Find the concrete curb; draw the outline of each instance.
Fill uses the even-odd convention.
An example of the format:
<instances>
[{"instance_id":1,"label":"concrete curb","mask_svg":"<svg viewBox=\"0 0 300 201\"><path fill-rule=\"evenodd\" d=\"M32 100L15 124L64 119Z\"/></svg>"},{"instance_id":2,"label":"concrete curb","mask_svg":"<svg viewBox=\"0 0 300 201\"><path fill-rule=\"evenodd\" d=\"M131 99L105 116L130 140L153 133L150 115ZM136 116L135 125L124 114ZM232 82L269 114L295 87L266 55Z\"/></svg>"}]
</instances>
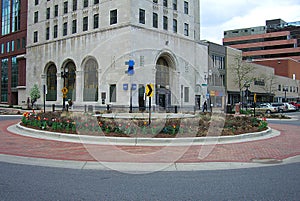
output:
<instances>
[{"instance_id":1,"label":"concrete curb","mask_svg":"<svg viewBox=\"0 0 300 201\"><path fill-rule=\"evenodd\" d=\"M10 132L25 136L42 139L76 143L92 144L105 145L115 145L138 146L188 146L195 145L224 144L244 142L266 139L281 135L279 131L269 128L267 130L260 132L243 134L234 136L218 136L204 137L182 138L138 138L134 137L130 138L122 137L114 137L92 136L83 135L67 134L44 131L29 128L22 126L18 122L18 124L11 126L7 128Z\"/></svg>"},{"instance_id":2,"label":"concrete curb","mask_svg":"<svg viewBox=\"0 0 300 201\"><path fill-rule=\"evenodd\" d=\"M300 163L300 156L296 156L284 159L279 162L281 163L270 163L248 162L211 162L189 163L136 163L117 162L85 161L56 160L52 159L35 158L31 157L15 156L0 154L0 162L15 164L28 165L48 167L87 170L117 171L126 173L137 174L141 174L162 171L194 171L217 170L222 170L235 169L248 168L265 167L282 165L296 163Z\"/></svg>"}]
</instances>

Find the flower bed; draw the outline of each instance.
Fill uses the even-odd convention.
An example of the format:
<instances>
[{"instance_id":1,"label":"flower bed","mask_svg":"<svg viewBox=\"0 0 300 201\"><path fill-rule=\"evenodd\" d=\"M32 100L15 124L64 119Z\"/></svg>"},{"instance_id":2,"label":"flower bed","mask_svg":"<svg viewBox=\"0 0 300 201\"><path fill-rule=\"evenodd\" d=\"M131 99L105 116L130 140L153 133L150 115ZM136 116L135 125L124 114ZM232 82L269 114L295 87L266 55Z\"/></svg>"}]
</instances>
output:
<instances>
[{"instance_id":1,"label":"flower bed","mask_svg":"<svg viewBox=\"0 0 300 201\"><path fill-rule=\"evenodd\" d=\"M150 126L147 119L118 119L99 117L95 117L87 113L55 112L39 113L25 112L23 116L21 124L24 126L37 129L65 133L69 133L83 135L108 136L129 137L200 137L210 135L224 136L227 135L236 135L245 133L262 131L267 129L267 122L258 119L253 117L247 116L219 115L212 115L209 113L202 113L193 118L180 118L152 119Z\"/></svg>"}]
</instances>

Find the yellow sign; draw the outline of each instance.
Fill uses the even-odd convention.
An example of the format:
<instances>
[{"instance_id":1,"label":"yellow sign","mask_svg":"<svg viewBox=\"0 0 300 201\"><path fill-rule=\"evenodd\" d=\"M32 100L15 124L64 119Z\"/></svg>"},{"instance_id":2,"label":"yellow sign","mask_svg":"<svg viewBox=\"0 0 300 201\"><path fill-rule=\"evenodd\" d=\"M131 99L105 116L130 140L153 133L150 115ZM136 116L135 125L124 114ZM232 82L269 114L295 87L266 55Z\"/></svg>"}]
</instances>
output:
<instances>
[{"instance_id":1,"label":"yellow sign","mask_svg":"<svg viewBox=\"0 0 300 201\"><path fill-rule=\"evenodd\" d=\"M146 87L146 96L148 97L152 97L154 93L154 88L153 84L147 84Z\"/></svg>"},{"instance_id":2,"label":"yellow sign","mask_svg":"<svg viewBox=\"0 0 300 201\"><path fill-rule=\"evenodd\" d=\"M64 95L68 93L68 89L65 87L63 87L61 91Z\"/></svg>"},{"instance_id":3,"label":"yellow sign","mask_svg":"<svg viewBox=\"0 0 300 201\"><path fill-rule=\"evenodd\" d=\"M254 93L254 102L255 104L257 100L256 96L256 93Z\"/></svg>"}]
</instances>

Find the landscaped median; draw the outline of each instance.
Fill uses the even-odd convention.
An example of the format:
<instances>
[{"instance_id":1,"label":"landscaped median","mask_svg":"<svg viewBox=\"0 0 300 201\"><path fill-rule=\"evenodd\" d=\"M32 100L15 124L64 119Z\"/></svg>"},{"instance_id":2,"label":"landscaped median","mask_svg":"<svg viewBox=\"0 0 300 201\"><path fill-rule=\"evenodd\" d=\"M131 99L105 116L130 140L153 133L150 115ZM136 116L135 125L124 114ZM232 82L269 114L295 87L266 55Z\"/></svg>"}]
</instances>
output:
<instances>
[{"instance_id":1,"label":"landscaped median","mask_svg":"<svg viewBox=\"0 0 300 201\"><path fill-rule=\"evenodd\" d=\"M150 125L147 118L135 118L130 117L126 118L106 117L102 115L92 115L87 113L71 112L48 112L44 113L24 112L20 125L29 128L45 131L77 135L102 136L112 137L159 138L178 138L197 137L220 136L234 136L244 134L264 131L268 129L267 122L250 116L238 116L222 114L200 113L189 118L179 117L174 117L170 118L168 115L163 118L153 118Z\"/></svg>"}]
</instances>

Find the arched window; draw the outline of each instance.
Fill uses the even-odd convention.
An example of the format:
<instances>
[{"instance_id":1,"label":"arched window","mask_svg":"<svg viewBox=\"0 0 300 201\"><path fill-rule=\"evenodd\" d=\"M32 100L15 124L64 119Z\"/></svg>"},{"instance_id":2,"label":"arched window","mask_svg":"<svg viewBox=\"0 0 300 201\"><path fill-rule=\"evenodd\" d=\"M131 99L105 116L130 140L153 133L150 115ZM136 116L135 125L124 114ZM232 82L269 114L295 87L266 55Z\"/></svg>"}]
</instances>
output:
<instances>
[{"instance_id":1,"label":"arched window","mask_svg":"<svg viewBox=\"0 0 300 201\"><path fill-rule=\"evenodd\" d=\"M156 85L160 87L158 88L166 88L166 86L168 86L170 82L169 77L170 72L169 71L169 66L167 61L163 58L159 58L156 65Z\"/></svg>"},{"instance_id":2,"label":"arched window","mask_svg":"<svg viewBox=\"0 0 300 201\"><path fill-rule=\"evenodd\" d=\"M68 72L66 82L66 86L68 90L67 96L67 100L69 99L73 101L77 100L76 99L76 81L76 67L74 63L72 62L70 62L66 64L65 69L68 69Z\"/></svg>"},{"instance_id":3,"label":"arched window","mask_svg":"<svg viewBox=\"0 0 300 201\"><path fill-rule=\"evenodd\" d=\"M48 67L47 72L47 88L46 101L56 101L57 99L57 70L55 65L53 64L52 64Z\"/></svg>"},{"instance_id":4,"label":"arched window","mask_svg":"<svg viewBox=\"0 0 300 201\"><path fill-rule=\"evenodd\" d=\"M86 101L98 101L98 71L97 73L98 66L97 61L96 63L95 59L89 59L85 62L84 67L84 93L83 100Z\"/></svg>"}]
</instances>

